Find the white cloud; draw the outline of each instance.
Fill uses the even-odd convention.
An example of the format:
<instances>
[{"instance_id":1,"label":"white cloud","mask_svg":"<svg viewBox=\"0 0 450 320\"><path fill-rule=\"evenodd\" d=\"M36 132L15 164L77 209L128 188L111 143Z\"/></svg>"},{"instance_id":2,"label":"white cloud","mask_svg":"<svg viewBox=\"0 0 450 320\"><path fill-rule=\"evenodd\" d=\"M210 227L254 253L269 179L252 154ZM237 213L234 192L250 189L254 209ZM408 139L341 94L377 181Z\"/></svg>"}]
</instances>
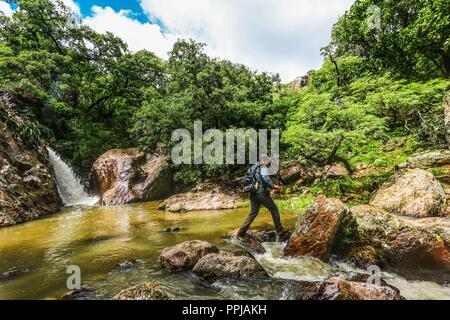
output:
<instances>
[{"instance_id":1,"label":"white cloud","mask_svg":"<svg viewBox=\"0 0 450 320\"><path fill-rule=\"evenodd\" d=\"M62 1L66 7L70 9L75 13L79 15L80 15L80 9L78 5L75 1L71 0L64 0Z\"/></svg>"},{"instance_id":2,"label":"white cloud","mask_svg":"<svg viewBox=\"0 0 450 320\"><path fill-rule=\"evenodd\" d=\"M354 0L183 0L140 0L143 10L152 20L161 22L164 26L163 31L158 24L143 23L133 18L133 13L126 10L116 11L110 7L93 6L90 15L83 19L84 23L101 33L109 31L122 38L133 52L146 48L164 59L177 38L191 38L208 44L207 51L210 55L241 63L258 70L279 73L284 81L289 81L298 76L304 74L311 69L320 67L321 63L320 48L326 45L330 39L331 27L344 12L349 9ZM63 0L65 4L75 12L81 12L75 0ZM0 0L0 10L9 15L13 14L10 6L4 1Z\"/></svg>"},{"instance_id":3,"label":"white cloud","mask_svg":"<svg viewBox=\"0 0 450 320\"><path fill-rule=\"evenodd\" d=\"M208 50L210 54L244 64L262 71L279 72L283 80L287 81L305 73L310 69L319 67L321 63L320 48L326 45L329 41L331 27L344 12L350 7L354 0L203 0L141 0L141 4L145 12L153 19L157 19L163 23L168 32L179 37L188 38L190 37L208 44Z\"/></svg>"},{"instance_id":4,"label":"white cloud","mask_svg":"<svg viewBox=\"0 0 450 320\"><path fill-rule=\"evenodd\" d=\"M95 5L92 9L92 15L83 19L84 24L88 25L98 32L103 33L108 31L113 33L124 40L128 45L130 50L137 51L144 49L152 51L157 55L163 58L167 58L167 52L171 51L172 46L176 39L171 35L164 36L158 25L149 23L142 23L137 20L133 19L129 16L130 12L126 10L115 11L110 7L101 8Z\"/></svg>"},{"instance_id":5,"label":"white cloud","mask_svg":"<svg viewBox=\"0 0 450 320\"><path fill-rule=\"evenodd\" d=\"M7 17L11 17L13 13L13 11L10 6L6 1L0 1L0 12L7 16Z\"/></svg>"}]
</instances>

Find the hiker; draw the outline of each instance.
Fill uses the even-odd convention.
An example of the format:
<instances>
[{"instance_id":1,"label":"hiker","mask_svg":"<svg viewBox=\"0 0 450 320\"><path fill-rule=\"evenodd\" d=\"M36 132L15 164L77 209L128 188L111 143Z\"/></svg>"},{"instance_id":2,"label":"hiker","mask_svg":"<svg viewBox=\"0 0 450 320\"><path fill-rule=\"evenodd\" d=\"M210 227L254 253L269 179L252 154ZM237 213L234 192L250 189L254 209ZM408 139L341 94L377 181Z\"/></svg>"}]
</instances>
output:
<instances>
[{"instance_id":1,"label":"hiker","mask_svg":"<svg viewBox=\"0 0 450 320\"><path fill-rule=\"evenodd\" d=\"M282 237L289 233L288 229L283 228L280 219L279 210L271 197L268 188L280 190L281 186L274 183L270 177L267 166L271 163L270 157L266 156L261 156L259 162L254 165L248 170L246 178L247 180L245 190L250 193L251 208L250 213L243 224L240 228L237 235L239 237L244 237L251 224L258 214L261 206L262 205L270 211L273 219L278 236Z\"/></svg>"}]
</instances>

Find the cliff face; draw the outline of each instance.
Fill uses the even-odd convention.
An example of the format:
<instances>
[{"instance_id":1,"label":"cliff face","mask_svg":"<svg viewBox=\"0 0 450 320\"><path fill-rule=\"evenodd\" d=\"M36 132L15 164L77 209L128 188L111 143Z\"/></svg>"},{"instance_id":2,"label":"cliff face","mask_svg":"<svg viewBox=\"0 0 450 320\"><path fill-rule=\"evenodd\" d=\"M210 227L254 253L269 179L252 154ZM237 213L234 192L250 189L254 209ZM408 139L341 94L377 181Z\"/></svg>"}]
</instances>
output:
<instances>
[{"instance_id":1,"label":"cliff face","mask_svg":"<svg viewBox=\"0 0 450 320\"><path fill-rule=\"evenodd\" d=\"M61 204L56 185L48 165L48 154L46 148L42 145L38 143L26 144L18 133L25 124L24 120L19 117L15 114L11 103L7 96L0 96L0 227L12 225L35 219L43 215L57 212Z\"/></svg>"}]
</instances>

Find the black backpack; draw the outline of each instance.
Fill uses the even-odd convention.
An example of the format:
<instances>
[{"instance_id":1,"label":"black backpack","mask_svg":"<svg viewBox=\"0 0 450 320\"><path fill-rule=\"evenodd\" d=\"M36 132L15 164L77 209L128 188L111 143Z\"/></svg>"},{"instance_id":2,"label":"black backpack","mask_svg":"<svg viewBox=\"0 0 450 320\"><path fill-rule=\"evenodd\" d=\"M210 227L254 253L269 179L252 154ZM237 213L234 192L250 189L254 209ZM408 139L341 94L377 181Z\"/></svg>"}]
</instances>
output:
<instances>
[{"instance_id":1,"label":"black backpack","mask_svg":"<svg viewBox=\"0 0 450 320\"><path fill-rule=\"evenodd\" d=\"M254 168L250 168L242 179L242 183L244 192L253 192L257 191L257 183L259 183L258 179L256 176L256 172L259 171L259 173L262 165L258 165Z\"/></svg>"}]
</instances>

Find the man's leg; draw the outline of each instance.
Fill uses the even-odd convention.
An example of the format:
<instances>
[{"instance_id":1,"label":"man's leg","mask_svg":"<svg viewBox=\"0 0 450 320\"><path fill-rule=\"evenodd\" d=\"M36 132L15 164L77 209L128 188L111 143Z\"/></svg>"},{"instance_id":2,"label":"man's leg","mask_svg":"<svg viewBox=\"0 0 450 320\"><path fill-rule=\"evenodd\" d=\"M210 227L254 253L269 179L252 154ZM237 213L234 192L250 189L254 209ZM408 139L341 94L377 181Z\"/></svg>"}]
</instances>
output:
<instances>
[{"instance_id":1,"label":"man's leg","mask_svg":"<svg viewBox=\"0 0 450 320\"><path fill-rule=\"evenodd\" d=\"M251 193L250 195L251 207L250 213L243 224L240 228L237 235L239 237L244 237L251 224L259 213L260 205L260 204L257 199L255 194Z\"/></svg>"},{"instance_id":2,"label":"man's leg","mask_svg":"<svg viewBox=\"0 0 450 320\"><path fill-rule=\"evenodd\" d=\"M278 208L273 200L269 195L263 193L258 195L259 197L258 199L260 203L270 211L274 222L275 228L277 232L283 230L282 224L281 224L279 212Z\"/></svg>"}]
</instances>

